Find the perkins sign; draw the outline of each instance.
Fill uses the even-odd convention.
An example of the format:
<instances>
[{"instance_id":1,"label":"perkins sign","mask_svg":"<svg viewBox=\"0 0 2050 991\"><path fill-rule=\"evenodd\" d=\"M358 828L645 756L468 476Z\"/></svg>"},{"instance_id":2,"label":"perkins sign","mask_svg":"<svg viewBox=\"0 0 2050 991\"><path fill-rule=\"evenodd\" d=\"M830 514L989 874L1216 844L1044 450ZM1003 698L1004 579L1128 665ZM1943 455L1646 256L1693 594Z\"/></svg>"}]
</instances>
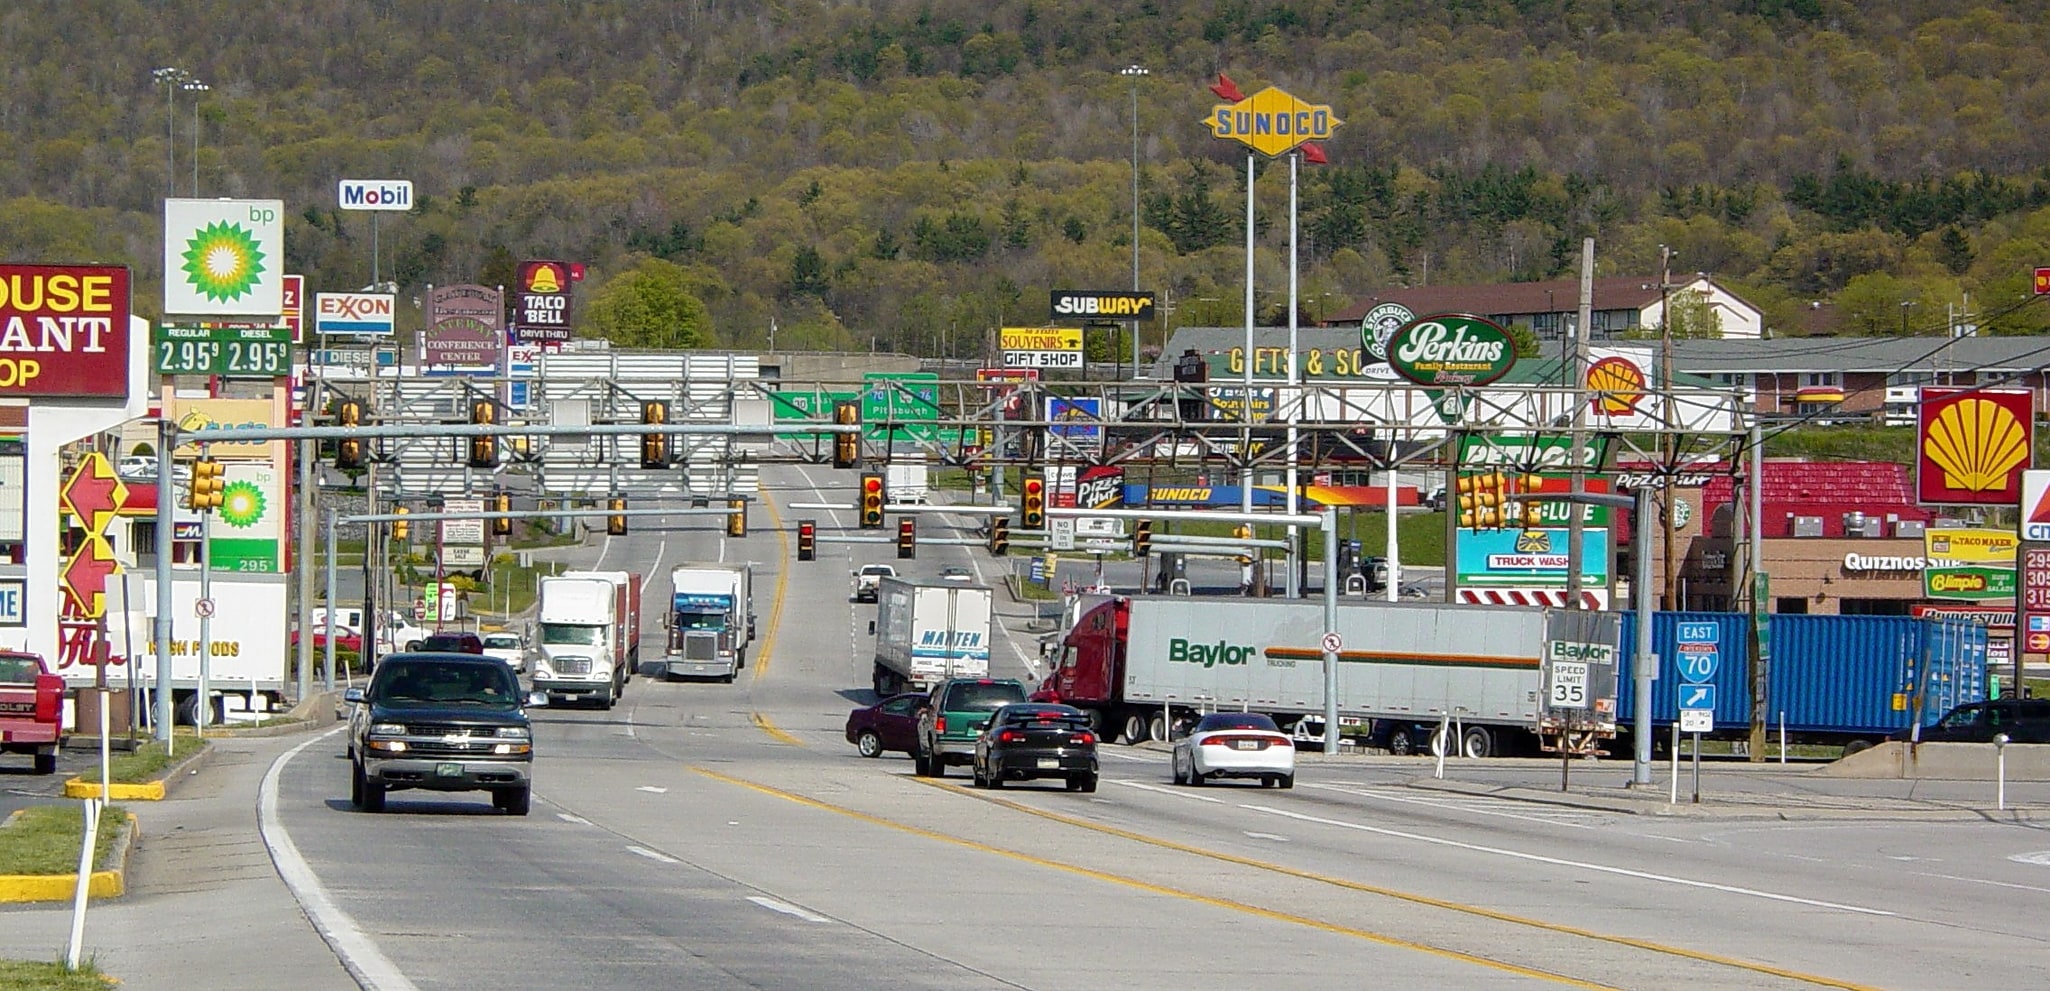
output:
<instances>
[{"instance_id":1,"label":"perkins sign","mask_svg":"<svg viewBox=\"0 0 2050 991\"><path fill-rule=\"evenodd\" d=\"M1054 289L1051 293L1050 311L1054 320L1077 318L1128 321L1149 321L1154 317L1155 298L1153 293L1108 291L1090 292Z\"/></svg>"},{"instance_id":2,"label":"perkins sign","mask_svg":"<svg viewBox=\"0 0 2050 991\"><path fill-rule=\"evenodd\" d=\"M408 180L377 180L343 179L338 183L338 200L340 208L345 210L402 212L412 210L414 203L412 182Z\"/></svg>"},{"instance_id":3,"label":"perkins sign","mask_svg":"<svg viewBox=\"0 0 2050 991\"><path fill-rule=\"evenodd\" d=\"M1507 373L1516 360L1513 343L1505 329L1479 316L1445 314L1421 318L1401 330L1388 342L1389 362L1398 374L1412 382L1428 387L1481 386L1495 381Z\"/></svg>"}]
</instances>

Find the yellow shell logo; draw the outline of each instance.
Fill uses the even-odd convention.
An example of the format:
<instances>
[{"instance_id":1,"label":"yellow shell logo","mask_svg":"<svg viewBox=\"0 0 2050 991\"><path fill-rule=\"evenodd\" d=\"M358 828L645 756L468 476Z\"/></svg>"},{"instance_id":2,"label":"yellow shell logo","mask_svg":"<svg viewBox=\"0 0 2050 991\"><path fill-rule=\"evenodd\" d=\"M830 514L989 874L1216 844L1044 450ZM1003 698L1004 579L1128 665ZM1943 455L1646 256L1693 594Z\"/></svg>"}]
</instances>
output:
<instances>
[{"instance_id":1,"label":"yellow shell logo","mask_svg":"<svg viewBox=\"0 0 2050 991\"><path fill-rule=\"evenodd\" d=\"M1647 379L1645 372L1634 362L1622 356L1608 356L1589 366L1586 376L1587 389L1597 394L1593 401L1595 412L1611 415L1634 414L1646 391Z\"/></svg>"},{"instance_id":2,"label":"yellow shell logo","mask_svg":"<svg viewBox=\"0 0 2050 991\"><path fill-rule=\"evenodd\" d=\"M1943 472L1945 487L1954 490L1978 492L2006 488L2011 471L2028 458L2026 432L2016 416L2004 406L1989 400L1969 398L1942 409L1930 424L1922 446L1925 456Z\"/></svg>"}]
</instances>

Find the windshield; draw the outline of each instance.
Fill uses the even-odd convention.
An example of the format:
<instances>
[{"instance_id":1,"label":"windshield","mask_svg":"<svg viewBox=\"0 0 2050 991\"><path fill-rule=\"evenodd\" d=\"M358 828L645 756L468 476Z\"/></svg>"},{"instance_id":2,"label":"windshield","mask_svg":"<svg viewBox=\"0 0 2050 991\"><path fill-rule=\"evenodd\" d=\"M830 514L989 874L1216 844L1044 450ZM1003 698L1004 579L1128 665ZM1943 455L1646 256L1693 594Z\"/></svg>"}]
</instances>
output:
<instances>
[{"instance_id":1,"label":"windshield","mask_svg":"<svg viewBox=\"0 0 2050 991\"><path fill-rule=\"evenodd\" d=\"M993 711L1006 705L1024 701L1024 693L1021 687L1013 682L959 684L954 687L945 706L945 711Z\"/></svg>"},{"instance_id":2,"label":"windshield","mask_svg":"<svg viewBox=\"0 0 2050 991\"><path fill-rule=\"evenodd\" d=\"M521 641L517 636L507 635L494 635L485 637L483 643L486 648L497 649L518 649L521 645Z\"/></svg>"},{"instance_id":3,"label":"windshield","mask_svg":"<svg viewBox=\"0 0 2050 991\"><path fill-rule=\"evenodd\" d=\"M726 616L722 613L706 613L676 612L675 617L675 625L677 629L689 631L723 631L726 627Z\"/></svg>"},{"instance_id":4,"label":"windshield","mask_svg":"<svg viewBox=\"0 0 2050 991\"><path fill-rule=\"evenodd\" d=\"M0 656L0 682L9 683L33 683L41 671L41 667L34 659L17 656Z\"/></svg>"},{"instance_id":5,"label":"windshield","mask_svg":"<svg viewBox=\"0 0 2050 991\"><path fill-rule=\"evenodd\" d=\"M605 628L600 626L572 624L542 623L540 629L540 639L542 644L603 646Z\"/></svg>"},{"instance_id":6,"label":"windshield","mask_svg":"<svg viewBox=\"0 0 2050 991\"><path fill-rule=\"evenodd\" d=\"M1278 733L1279 729L1272 719L1264 714L1252 713L1216 713L1202 717L1193 732L1207 732L1217 730L1260 730Z\"/></svg>"},{"instance_id":7,"label":"windshield","mask_svg":"<svg viewBox=\"0 0 2050 991\"><path fill-rule=\"evenodd\" d=\"M889 566L871 565L863 567L861 574L865 576L883 576L894 575L894 569Z\"/></svg>"},{"instance_id":8,"label":"windshield","mask_svg":"<svg viewBox=\"0 0 2050 991\"><path fill-rule=\"evenodd\" d=\"M515 703L518 697L517 686L509 668L498 662L478 664L440 664L429 662L387 662L378 671L372 696L385 703L506 705Z\"/></svg>"}]
</instances>

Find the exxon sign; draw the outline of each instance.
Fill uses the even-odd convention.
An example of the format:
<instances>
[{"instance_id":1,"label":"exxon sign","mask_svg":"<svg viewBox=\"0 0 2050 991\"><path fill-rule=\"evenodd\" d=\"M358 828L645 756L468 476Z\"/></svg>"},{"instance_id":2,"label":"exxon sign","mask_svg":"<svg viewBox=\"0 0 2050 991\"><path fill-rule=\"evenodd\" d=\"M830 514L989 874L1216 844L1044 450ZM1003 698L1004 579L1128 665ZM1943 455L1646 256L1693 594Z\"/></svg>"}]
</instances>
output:
<instances>
[{"instance_id":1,"label":"exxon sign","mask_svg":"<svg viewBox=\"0 0 2050 991\"><path fill-rule=\"evenodd\" d=\"M338 183L338 201L341 209L356 211L383 211L400 212L412 210L414 204L413 185L410 180L378 180L344 179Z\"/></svg>"}]
</instances>

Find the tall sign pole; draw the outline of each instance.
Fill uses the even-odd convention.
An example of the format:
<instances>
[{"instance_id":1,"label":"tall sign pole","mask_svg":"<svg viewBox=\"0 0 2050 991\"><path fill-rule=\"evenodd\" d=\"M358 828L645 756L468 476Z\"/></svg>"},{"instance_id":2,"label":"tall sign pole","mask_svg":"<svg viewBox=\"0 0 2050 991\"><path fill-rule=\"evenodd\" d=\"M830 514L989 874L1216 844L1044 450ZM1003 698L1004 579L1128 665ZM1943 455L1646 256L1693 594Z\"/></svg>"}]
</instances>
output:
<instances>
[{"instance_id":1,"label":"tall sign pole","mask_svg":"<svg viewBox=\"0 0 2050 991\"><path fill-rule=\"evenodd\" d=\"M1590 400L1585 391L1587 371L1587 338L1583 330L1591 321L1594 260L1594 238L1583 238L1577 322L1570 332L1571 344L1568 373L1573 383L1570 396L1573 406L1572 418L1570 491L1576 496L1585 491L1585 464L1580 452L1587 450L1586 415ZM1568 525L1568 569L1566 591L1568 609L1582 609L1584 559L1584 508L1574 503Z\"/></svg>"}]
</instances>

